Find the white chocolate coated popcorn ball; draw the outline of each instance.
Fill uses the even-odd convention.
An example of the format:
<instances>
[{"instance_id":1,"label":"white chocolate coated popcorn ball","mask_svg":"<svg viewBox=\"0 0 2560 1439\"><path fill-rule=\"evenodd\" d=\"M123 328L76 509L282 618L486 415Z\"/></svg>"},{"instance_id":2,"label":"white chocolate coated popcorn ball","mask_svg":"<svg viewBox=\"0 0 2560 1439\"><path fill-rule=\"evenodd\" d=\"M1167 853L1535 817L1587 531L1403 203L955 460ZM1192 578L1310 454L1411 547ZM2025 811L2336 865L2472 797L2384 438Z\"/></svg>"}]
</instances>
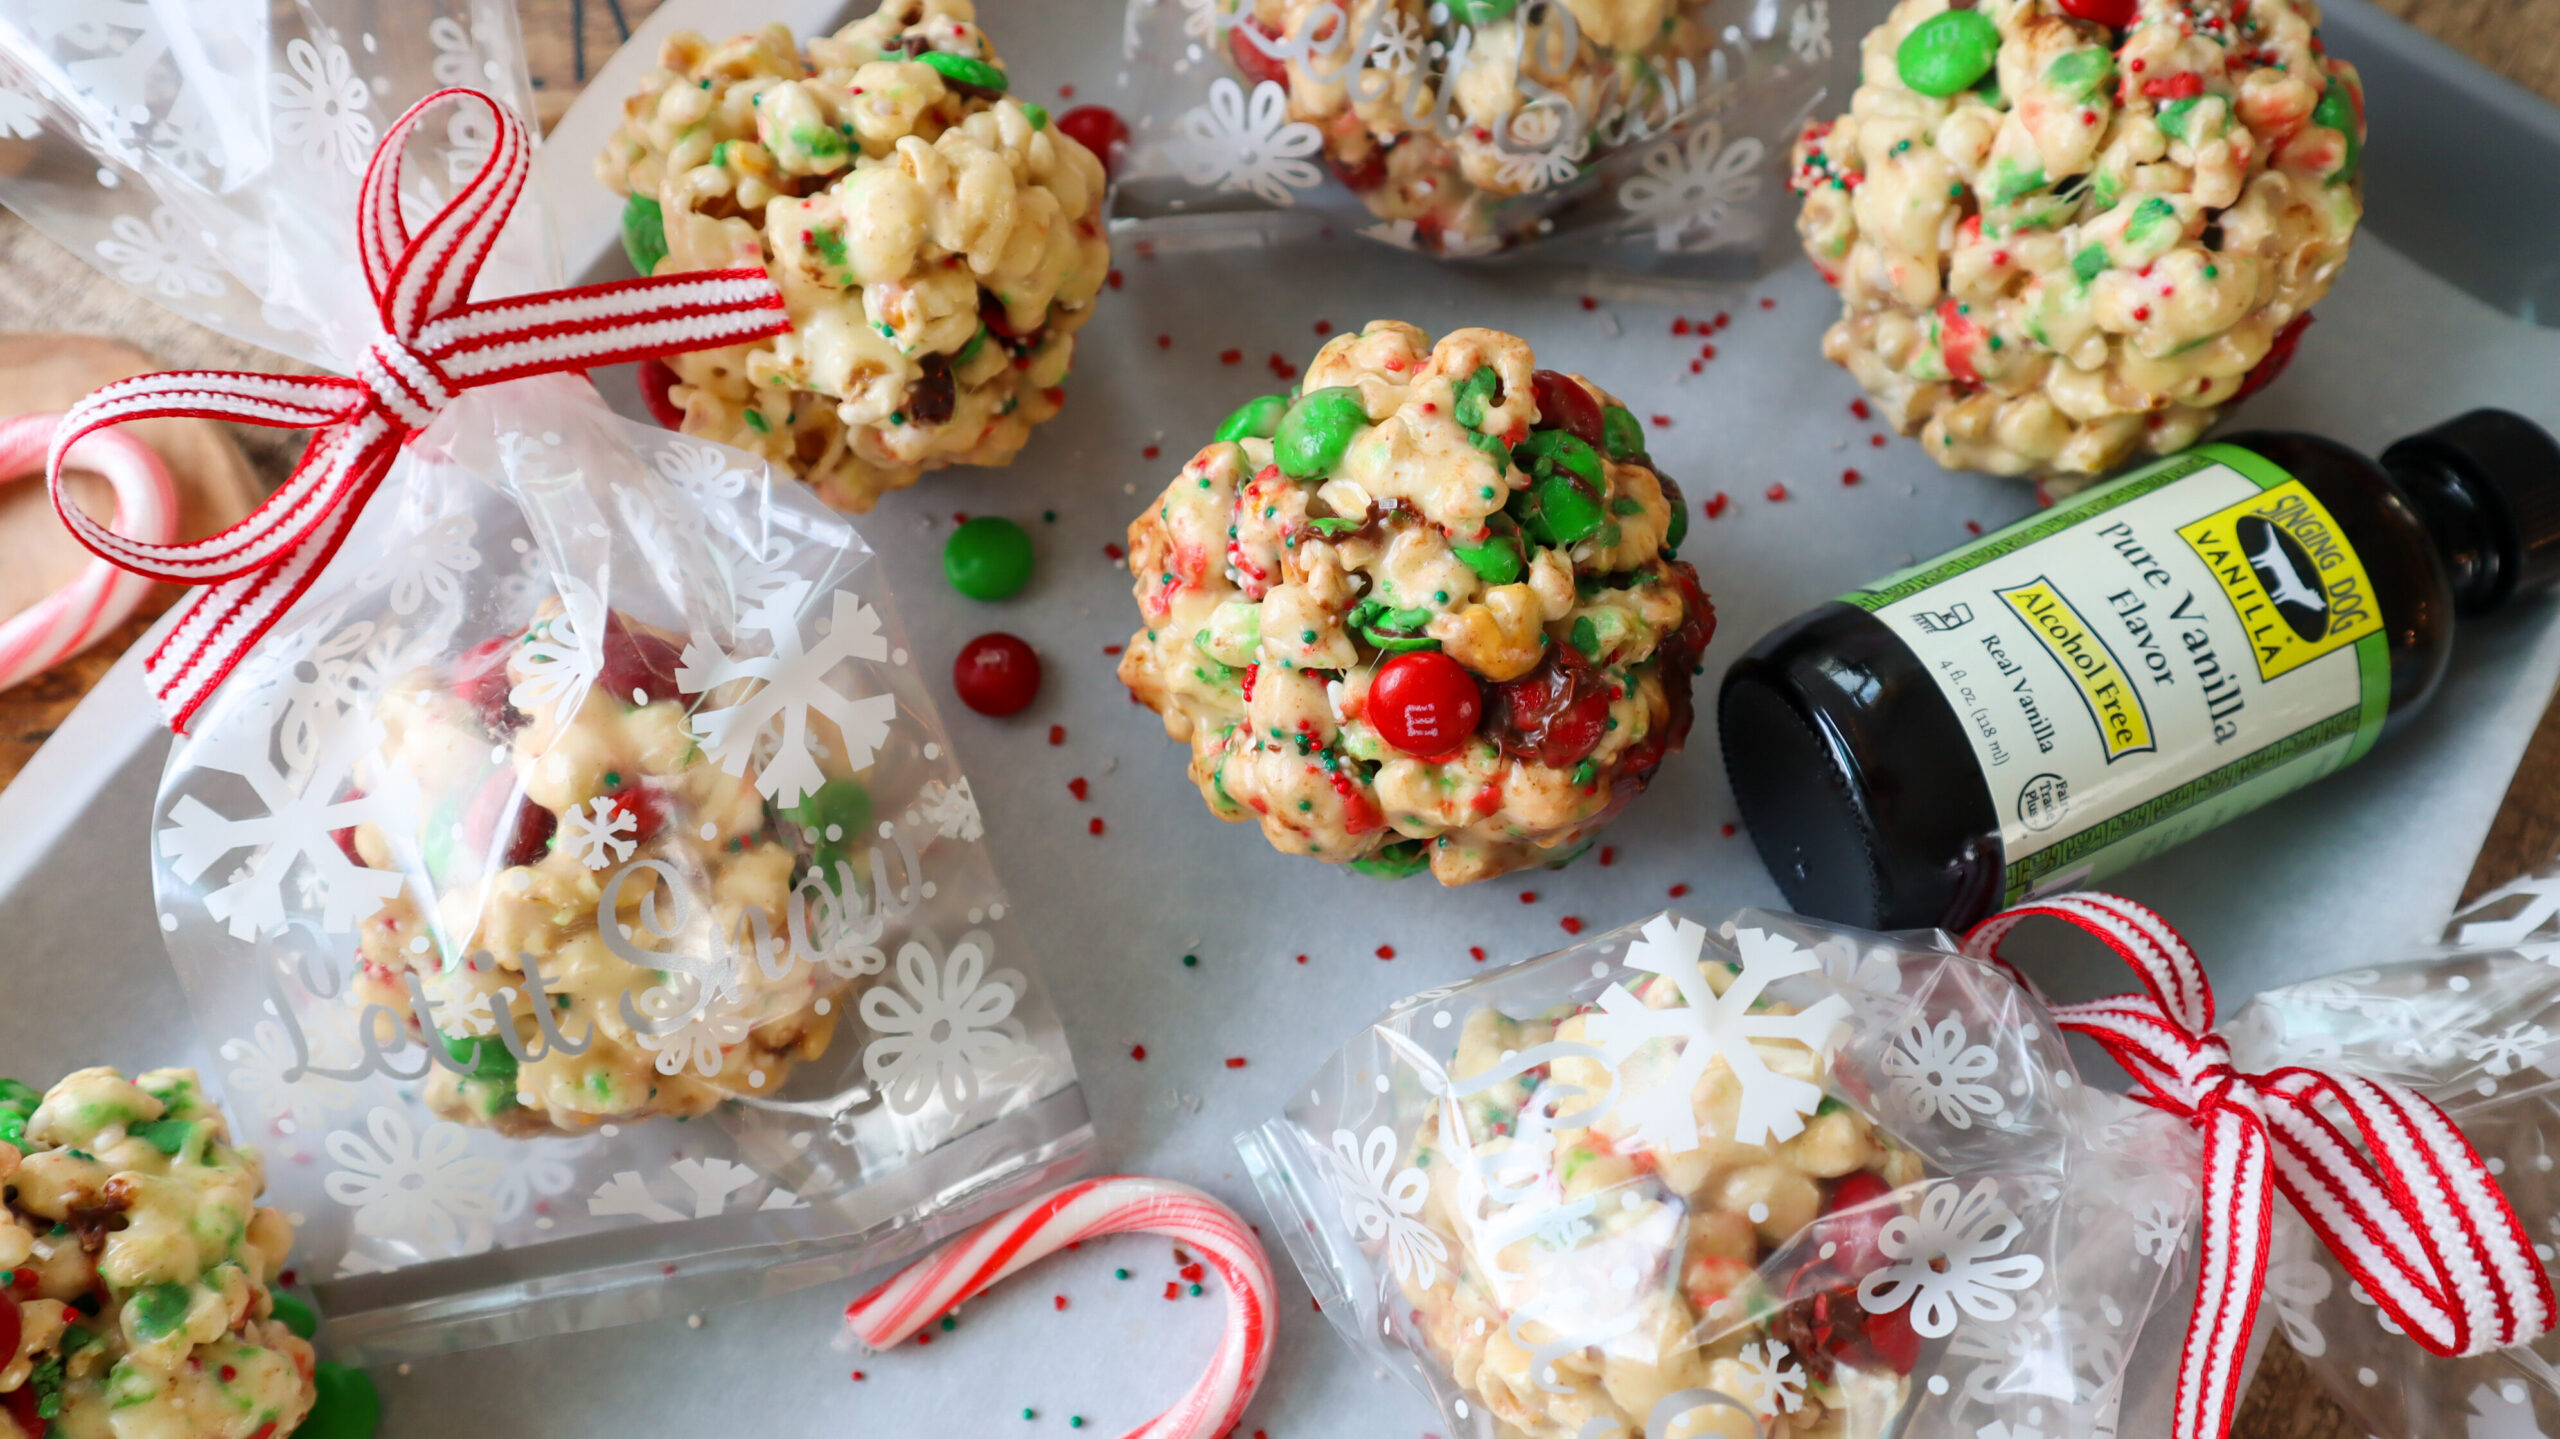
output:
<instances>
[{"instance_id":1,"label":"white chocolate coated popcorn ball","mask_svg":"<svg viewBox=\"0 0 2560 1439\"><path fill-rule=\"evenodd\" d=\"M316 1402L313 1349L279 1315L270 1284L285 1262L293 1234L283 1214L255 1205L265 1177L257 1152L231 1144L226 1125L191 1069L155 1069L129 1081L113 1068L73 1072L41 1096L15 1080L0 1080L0 1340L0 1433L46 1432L71 1439L246 1439L293 1432Z\"/></svg>"},{"instance_id":2,"label":"white chocolate coated popcorn ball","mask_svg":"<svg viewBox=\"0 0 2560 1439\"><path fill-rule=\"evenodd\" d=\"M1459 329L1435 343L1414 326L1383 320L1330 340L1309 367L1298 396L1268 395L1238 410L1129 529L1129 558L1144 625L1125 649L1119 676L1192 751L1191 774L1214 814L1258 823L1275 847L1388 878L1429 871L1447 885L1567 860L1644 787L1690 727L1690 680L1715 622L1693 570L1673 557L1687 520L1677 486L1654 470L1636 418L1589 380L1537 368L1526 342L1495 330Z\"/></svg>"},{"instance_id":3,"label":"white chocolate coated popcorn ball","mask_svg":"<svg viewBox=\"0 0 2560 1439\"><path fill-rule=\"evenodd\" d=\"M1941 0L1903 0L1863 44L1863 77L1847 115L1808 128L1795 150L1802 241L1844 306L1823 342L1904 434L1916 434L1939 464L2005 474L2084 476L2189 446L2233 403L2273 377L2342 266L2361 214L2362 93L2354 68L2324 52L2313 0L1991 0L1960 10Z\"/></svg>"},{"instance_id":4,"label":"white chocolate coated popcorn ball","mask_svg":"<svg viewBox=\"0 0 2560 1439\"><path fill-rule=\"evenodd\" d=\"M1102 164L1035 104L1016 99L966 0L894 0L803 51L778 24L716 45L689 31L672 35L596 166L601 180L626 196L625 243L645 271L765 267L781 289L795 328L781 337L669 358L683 430L759 454L806 479L829 505L858 513L939 466L1007 464L1036 425L1059 412L1078 330L1109 275Z\"/></svg>"}]
</instances>

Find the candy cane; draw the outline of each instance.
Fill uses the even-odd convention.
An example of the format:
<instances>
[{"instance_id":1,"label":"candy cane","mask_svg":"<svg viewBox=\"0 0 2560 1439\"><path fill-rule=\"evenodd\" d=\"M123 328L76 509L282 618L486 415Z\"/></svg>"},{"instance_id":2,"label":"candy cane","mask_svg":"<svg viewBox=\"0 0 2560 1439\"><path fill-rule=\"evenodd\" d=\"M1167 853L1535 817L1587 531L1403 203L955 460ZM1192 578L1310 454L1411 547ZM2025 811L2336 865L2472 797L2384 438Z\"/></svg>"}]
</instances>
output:
<instances>
[{"instance_id":1,"label":"candy cane","mask_svg":"<svg viewBox=\"0 0 2560 1439\"><path fill-rule=\"evenodd\" d=\"M12 687L83 651L130 615L154 583L102 559L92 559L69 583L0 625L0 689ZM176 536L178 516L174 485L162 460L146 444L117 432L97 432L84 438L67 454L68 467L98 473L112 484L116 500L114 526L149 543L166 543ZM59 413L21 415L0 422L0 481L43 474Z\"/></svg>"},{"instance_id":2,"label":"candy cane","mask_svg":"<svg viewBox=\"0 0 2560 1439\"><path fill-rule=\"evenodd\" d=\"M1217 1439L1233 1430L1262 1380L1273 1348L1275 1280L1267 1255L1250 1229L1218 1201L1186 1186L1145 1177L1111 1177L1070 1185L991 1220L941 1251L915 1264L848 1306L845 1317L855 1338L874 1349L890 1348L1022 1268L1070 1244L1101 1236L1130 1233L1158 1234L1187 1245L1218 1271L1228 1293L1227 1326L1206 1373L1171 1409L1133 1430L1123 1439Z\"/></svg>"}]
</instances>

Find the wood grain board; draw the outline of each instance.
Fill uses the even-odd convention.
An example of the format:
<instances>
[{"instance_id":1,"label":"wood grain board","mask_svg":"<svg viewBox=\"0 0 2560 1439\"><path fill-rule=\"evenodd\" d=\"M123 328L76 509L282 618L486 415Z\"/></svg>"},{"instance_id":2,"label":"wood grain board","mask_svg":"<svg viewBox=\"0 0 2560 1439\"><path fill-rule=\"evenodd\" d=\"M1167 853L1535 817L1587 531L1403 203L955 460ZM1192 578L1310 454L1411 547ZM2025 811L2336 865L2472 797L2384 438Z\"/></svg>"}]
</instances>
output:
<instances>
[{"instance_id":1,"label":"wood grain board","mask_svg":"<svg viewBox=\"0 0 2560 1439\"><path fill-rule=\"evenodd\" d=\"M12 216L0 212L0 332L69 331L116 337L150 350L169 365L290 368L271 355L192 326L119 288ZM2560 0L2375 0L2378 6L2560 104ZM547 128L627 34L657 8L659 0L521 0L520 12L542 120ZM2468 893L2478 893L2560 856L2560 703L2545 713L2472 873ZM12 778L70 709L167 601L162 598L98 648L26 686L0 695L0 785ZM2326 1395L2280 1338L2273 1343L2234 1426L2240 1439L2363 1439L2363 1431ZM237 429L242 445L272 485L300 449L296 434ZM1115 23L1120 0L1071 0L1094 10L1098 23ZM741 28L753 23L753 0L742 0L734 13Z\"/></svg>"}]
</instances>

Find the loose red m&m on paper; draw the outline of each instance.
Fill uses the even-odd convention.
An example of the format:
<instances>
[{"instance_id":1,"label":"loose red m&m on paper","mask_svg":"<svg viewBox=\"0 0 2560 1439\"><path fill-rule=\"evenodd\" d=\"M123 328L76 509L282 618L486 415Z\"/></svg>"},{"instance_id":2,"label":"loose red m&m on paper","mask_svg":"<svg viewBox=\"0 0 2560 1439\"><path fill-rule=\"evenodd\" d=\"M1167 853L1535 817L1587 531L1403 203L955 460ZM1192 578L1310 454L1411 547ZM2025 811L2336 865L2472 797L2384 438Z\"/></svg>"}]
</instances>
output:
<instances>
[{"instance_id":1,"label":"loose red m&m on paper","mask_svg":"<svg viewBox=\"0 0 2560 1439\"><path fill-rule=\"evenodd\" d=\"M1419 757L1432 758L1449 754L1475 733L1484 705L1476 679L1457 661L1438 651L1418 651L1395 656L1378 669L1366 703L1366 713L1382 737L1399 749Z\"/></svg>"},{"instance_id":2,"label":"loose red m&m on paper","mask_svg":"<svg viewBox=\"0 0 2560 1439\"><path fill-rule=\"evenodd\" d=\"M995 718L1015 714L1028 707L1039 693L1043 670L1036 652L1020 638L999 632L980 635L964 644L954 664L953 681L960 698L972 710Z\"/></svg>"}]
</instances>

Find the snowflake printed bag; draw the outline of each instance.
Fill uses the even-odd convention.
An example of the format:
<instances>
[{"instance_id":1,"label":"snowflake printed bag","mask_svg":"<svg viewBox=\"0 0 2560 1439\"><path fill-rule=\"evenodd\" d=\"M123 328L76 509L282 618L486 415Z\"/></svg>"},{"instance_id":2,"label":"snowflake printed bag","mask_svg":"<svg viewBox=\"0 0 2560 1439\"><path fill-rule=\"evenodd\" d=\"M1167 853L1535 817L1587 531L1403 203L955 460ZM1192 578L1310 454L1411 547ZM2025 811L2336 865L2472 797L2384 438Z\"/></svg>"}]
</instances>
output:
<instances>
[{"instance_id":1,"label":"snowflake printed bag","mask_svg":"<svg viewBox=\"0 0 2560 1439\"><path fill-rule=\"evenodd\" d=\"M1547 261L1692 279L1741 279L1787 254L1785 165L1798 129L1835 90L1854 81L1855 36L1885 11L1883 0L1128 0L1124 45L1137 118L1113 208L1171 243L1206 243L1269 232L1274 211L1300 214L1400 248L1448 257L1526 250Z\"/></svg>"},{"instance_id":2,"label":"snowflake printed bag","mask_svg":"<svg viewBox=\"0 0 2560 1439\"><path fill-rule=\"evenodd\" d=\"M551 292L538 212L519 201L531 164L530 106L508 5L0 0L0 54L34 159L0 181L0 199L177 312L354 378L194 372L121 381L66 416L55 447L122 419L185 412L316 431L296 474L242 527L191 546L152 545L66 513L83 542L132 569L200 582L145 668L179 732L151 819L160 923L237 1123L268 1155L269 1198L297 1225L296 1255L342 1352L367 1359L609 1324L851 1275L912 1253L1079 1163L1091 1136L1065 1044L981 843L981 822L875 559L857 531L752 457L615 417L577 370L776 330L780 302L759 270Z\"/></svg>"},{"instance_id":3,"label":"snowflake printed bag","mask_svg":"<svg viewBox=\"0 0 2560 1439\"><path fill-rule=\"evenodd\" d=\"M1961 948L1942 934L1880 936L1750 909L1711 929L1674 911L1396 1006L1339 1053L1284 1115L1239 1138L1239 1147L1320 1307L1348 1341L1419 1382L1456 1439L2114 1439L2114 1435L2220 1439L2254 1358L2259 1316L2298 1335L2307 1283L2285 1249L2270 1263L2267 1220L2280 1208L2302 1243L2382 1279L2385 1310L2429 1348L2480 1352L2548 1329L2552 1294L2486 1163L2424 1099L2338 1066L2244 1073L2214 1031L2204 971L2159 918L2111 896L2070 895L1994 917ZM1996 957L2001 938L2032 914L2087 927L2133 964L2145 992L2085 1005L2049 1006ZM2136 1074L2143 1103L2083 1082L2065 1036L2094 1037ZM2414 1177L2432 1219L2460 1214L2481 1262L2435 1241L2389 1193ZM2425 1358L2405 1339L2376 1365ZM2325 1217L2321 1235L2291 1216L2296 1205Z\"/></svg>"}]
</instances>

